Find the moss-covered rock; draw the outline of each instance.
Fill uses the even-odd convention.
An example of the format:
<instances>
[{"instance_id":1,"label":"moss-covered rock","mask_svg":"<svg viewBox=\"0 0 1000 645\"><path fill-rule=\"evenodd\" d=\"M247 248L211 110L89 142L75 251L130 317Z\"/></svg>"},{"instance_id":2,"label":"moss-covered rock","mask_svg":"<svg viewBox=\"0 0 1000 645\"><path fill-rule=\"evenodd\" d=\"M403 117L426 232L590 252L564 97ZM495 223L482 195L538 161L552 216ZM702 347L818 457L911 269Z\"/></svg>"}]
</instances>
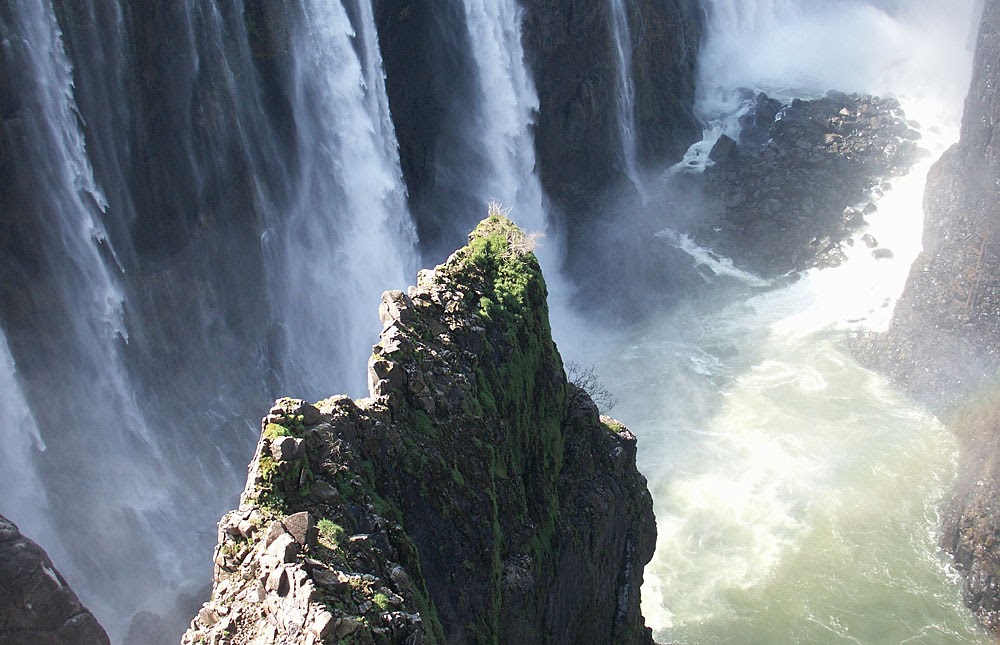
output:
<instances>
[{"instance_id":1,"label":"moss-covered rock","mask_svg":"<svg viewBox=\"0 0 1000 645\"><path fill-rule=\"evenodd\" d=\"M649 493L635 466L635 437L619 423L601 416L588 396L568 382L549 328L545 283L529 239L499 212L493 212L443 265L419 273L417 287L384 293L380 309L383 331L369 361L369 399L335 397L312 405L293 399L280 399L262 422L262 434L239 509L222 519L216 553L215 593L186 637L189 643L226 629L238 643L280 637L311 643L348 637L360 642L573 642L606 643L651 642L638 608L642 569L653 553L655 530Z\"/></svg>"}]
</instances>

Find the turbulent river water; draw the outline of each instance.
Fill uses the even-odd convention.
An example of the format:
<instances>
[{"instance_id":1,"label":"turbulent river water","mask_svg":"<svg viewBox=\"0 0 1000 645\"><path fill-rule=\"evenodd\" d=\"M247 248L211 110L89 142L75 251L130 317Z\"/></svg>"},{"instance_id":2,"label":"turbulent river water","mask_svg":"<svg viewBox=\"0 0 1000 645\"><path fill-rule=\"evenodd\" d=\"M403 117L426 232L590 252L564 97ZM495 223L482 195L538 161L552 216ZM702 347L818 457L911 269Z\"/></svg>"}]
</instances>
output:
<instances>
[{"instance_id":1,"label":"turbulent river water","mask_svg":"<svg viewBox=\"0 0 1000 645\"><path fill-rule=\"evenodd\" d=\"M809 273L794 283L774 287L665 226L659 237L716 275L696 296L662 314L588 340L589 356L620 403L614 412L638 434L640 469L647 475L657 518L658 542L643 588L643 611L659 642L704 643L977 643L990 641L962 604L959 578L937 546L940 508L954 474L957 446L947 430L932 416L855 361L849 347L852 334L886 327L910 263L919 250L923 180L932 160L955 138L968 54L960 34L970 26L973 7L927 2L901 7L860 3L708 2L709 35L702 57L700 109L707 125L705 142L694 146L686 162L701 160L720 132L736 133L731 89L742 86L763 89L776 96L809 95L830 88L895 95L922 125L928 158L878 200L870 231L895 257L879 261L859 242L843 266ZM929 52L918 48L929 42L954 44Z\"/></svg>"},{"instance_id":2,"label":"turbulent river water","mask_svg":"<svg viewBox=\"0 0 1000 645\"><path fill-rule=\"evenodd\" d=\"M813 274L790 286L768 291L746 277L714 298L698 298L668 314L610 337L602 360L608 385L622 398L614 413L632 425L640 439L640 469L647 474L657 517L657 549L643 587L644 613L660 642L707 643L972 643L988 641L961 603L959 581L936 546L939 508L953 474L957 446L939 422L854 361L847 346L854 331L884 324L896 268L859 253L846 266ZM883 207L885 218L898 215Z\"/></svg>"},{"instance_id":3,"label":"turbulent river water","mask_svg":"<svg viewBox=\"0 0 1000 645\"><path fill-rule=\"evenodd\" d=\"M659 643L984 643L990 641L962 604L959 578L937 546L939 511L954 473L957 445L939 421L855 361L848 347L853 333L884 328L919 242L919 204L925 163L884 197L872 222L873 233L897 254L892 261L874 259L865 245L857 244L842 267L813 272L791 285L775 287L678 236L663 236L664 244L675 244L691 253L691 262L711 264L719 277L695 297L670 311L615 332L589 333L586 356L597 364L606 385L620 400L613 415L626 421L639 437L639 460L653 496L658 530L657 548L643 587L643 612Z\"/></svg>"}]
</instances>

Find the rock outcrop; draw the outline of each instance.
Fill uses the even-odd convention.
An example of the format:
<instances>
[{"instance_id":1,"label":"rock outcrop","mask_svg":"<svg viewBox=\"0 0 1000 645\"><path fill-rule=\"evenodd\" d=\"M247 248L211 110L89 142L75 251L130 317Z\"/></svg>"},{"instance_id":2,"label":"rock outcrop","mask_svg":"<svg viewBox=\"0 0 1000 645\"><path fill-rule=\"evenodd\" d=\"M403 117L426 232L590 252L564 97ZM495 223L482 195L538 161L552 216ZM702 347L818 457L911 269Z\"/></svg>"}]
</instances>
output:
<instances>
[{"instance_id":1,"label":"rock outcrop","mask_svg":"<svg viewBox=\"0 0 1000 645\"><path fill-rule=\"evenodd\" d=\"M937 410L959 438L962 452L958 482L946 510L941 545L955 556L955 563L967 576L965 599L983 624L1000 633L1000 411L1000 398L995 387L1000 358L1000 212L1000 68L1000 1L990 0L985 5L975 59L972 82L965 106L960 141L944 154L929 173L925 195L924 249L914 264L887 335L867 339L861 350L864 358L885 371L920 400Z\"/></svg>"},{"instance_id":2,"label":"rock outcrop","mask_svg":"<svg viewBox=\"0 0 1000 645\"><path fill-rule=\"evenodd\" d=\"M786 105L761 93L754 100L752 110L740 120L742 128L738 142L724 135L711 150L710 159L715 162L704 171L705 193L712 207L693 232L699 243L735 260L737 264L769 278L818 266L835 266L843 260L842 246L864 227L864 218L876 208L872 201L880 193L882 182L905 172L919 156L919 133L908 120L896 99L830 92L823 98L808 100L797 99Z\"/></svg>"},{"instance_id":3,"label":"rock outcrop","mask_svg":"<svg viewBox=\"0 0 1000 645\"><path fill-rule=\"evenodd\" d=\"M0 642L9 645L108 645L109 638L96 619L81 603L40 546L20 533L17 526L0 515Z\"/></svg>"},{"instance_id":4,"label":"rock outcrop","mask_svg":"<svg viewBox=\"0 0 1000 645\"><path fill-rule=\"evenodd\" d=\"M618 422L601 416L587 393L568 381L549 329L545 284L528 238L496 212L472 232L469 243L436 269L421 271L415 288L384 293L379 310L384 329L369 361L369 398L354 401L341 395L314 404L281 398L262 421L262 433L239 507L220 521L212 599L199 612L183 642L250 643L291 642L436 643L652 643L638 607L642 572L654 549L655 526L649 492L635 466L636 438Z\"/></svg>"},{"instance_id":5,"label":"rock outcrop","mask_svg":"<svg viewBox=\"0 0 1000 645\"><path fill-rule=\"evenodd\" d=\"M744 98L748 110L741 120L739 141L723 135L709 152L709 163L694 159L661 175L661 184L649 183L646 201L625 198L579 242L583 252L569 258L570 269L592 308L611 319L670 308L709 283L724 290L732 285L733 273L715 270L731 261L759 286L797 278L798 271L838 265L846 256L843 248L860 242L877 258L892 257L891 249L880 247L877 238L865 232L866 220L877 208L877 199L890 179L905 172L920 155L918 124L908 121L897 100L867 95L849 95L832 91L819 98L782 103L763 94L754 95L747 90ZM691 248L700 247L712 260L707 262L691 255ZM623 291L614 276L628 275L631 288Z\"/></svg>"}]
</instances>

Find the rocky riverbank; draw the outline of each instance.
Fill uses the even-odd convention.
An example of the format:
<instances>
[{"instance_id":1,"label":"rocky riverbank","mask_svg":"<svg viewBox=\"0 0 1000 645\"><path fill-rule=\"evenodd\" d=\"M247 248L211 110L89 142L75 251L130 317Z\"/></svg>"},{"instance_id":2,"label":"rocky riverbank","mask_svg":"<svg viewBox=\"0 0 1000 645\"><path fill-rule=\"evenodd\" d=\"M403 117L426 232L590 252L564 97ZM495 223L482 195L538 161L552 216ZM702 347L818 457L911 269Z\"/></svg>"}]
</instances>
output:
<instances>
[{"instance_id":1,"label":"rocky riverbank","mask_svg":"<svg viewBox=\"0 0 1000 645\"><path fill-rule=\"evenodd\" d=\"M638 607L643 568L651 556L656 538L651 498L635 465L636 439L629 430L599 412L585 391L568 382L549 328L545 285L528 238L496 212L472 233L469 244L433 270L422 271L408 293L386 292L379 310L384 329L369 361L369 398L354 401L341 395L313 404L291 399L280 399L263 420L261 436L239 507L220 522L212 599L198 612L184 643L321 642L333 636L362 643L509 642L652 643Z\"/></svg>"}]
</instances>

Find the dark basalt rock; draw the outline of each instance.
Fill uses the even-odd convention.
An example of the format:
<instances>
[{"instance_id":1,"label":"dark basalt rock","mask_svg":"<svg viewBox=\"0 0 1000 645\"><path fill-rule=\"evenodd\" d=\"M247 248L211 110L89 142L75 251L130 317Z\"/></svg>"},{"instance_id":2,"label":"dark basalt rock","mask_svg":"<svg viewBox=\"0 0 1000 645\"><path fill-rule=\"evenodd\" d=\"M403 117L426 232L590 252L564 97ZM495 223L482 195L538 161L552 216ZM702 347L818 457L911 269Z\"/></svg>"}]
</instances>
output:
<instances>
[{"instance_id":1,"label":"dark basalt rock","mask_svg":"<svg viewBox=\"0 0 1000 645\"><path fill-rule=\"evenodd\" d=\"M375 5L375 15L386 78L386 89L399 149L399 160L423 251L440 258L460 242L449 238L449 231L470 229L475 223L475 218L454 229L446 214L479 212L482 203L472 203L471 196L440 181L438 174L457 175L483 163L477 156L481 151L463 149L461 125L469 105L473 104L474 59L468 53L474 44L468 42L461 3L424 3L405 0L384 0ZM450 167L456 157L467 165L462 168Z\"/></svg>"},{"instance_id":2,"label":"dark basalt rock","mask_svg":"<svg viewBox=\"0 0 1000 645\"><path fill-rule=\"evenodd\" d=\"M433 270L420 271L416 288L384 293L379 310L383 331L369 361L369 398L354 401L342 395L312 405L297 399L279 399L262 422L262 433L239 508L220 521L212 599L200 610L183 642L206 640L316 643L332 637L368 643L653 643L638 608L643 567L651 557L656 537L651 498L635 465L636 439L622 424L601 415L588 394L568 381L549 329L545 284L528 238L496 213L479 225L466 246Z\"/></svg>"},{"instance_id":3,"label":"dark basalt rock","mask_svg":"<svg viewBox=\"0 0 1000 645\"><path fill-rule=\"evenodd\" d=\"M579 238L587 237L589 221L600 215L596 207L604 193L624 180L621 136L616 119L618 79L610 3L551 0L529 0L523 40L541 103L535 137L540 176L554 207L566 216L571 254ZM691 0L626 2L633 49L631 75L633 80L639 164L658 165L677 162L690 144L698 140L701 130L693 113L696 56L701 43L702 10Z\"/></svg>"},{"instance_id":4,"label":"dark basalt rock","mask_svg":"<svg viewBox=\"0 0 1000 645\"><path fill-rule=\"evenodd\" d=\"M561 208L578 213L592 208L596 191L620 177L624 164L616 107L618 80L609 2L528 1L524 38L541 104L536 139L540 171L547 192ZM701 133L693 113L696 56L701 38L701 13L696 3L685 0L658 2L645 0L627 4L633 48L631 73L634 85L640 161L649 165L676 161Z\"/></svg>"},{"instance_id":5,"label":"dark basalt rock","mask_svg":"<svg viewBox=\"0 0 1000 645\"><path fill-rule=\"evenodd\" d=\"M0 641L6 645L106 645L110 642L107 635L96 619L80 602L41 547L21 534L17 527L4 517L0 515Z\"/></svg>"},{"instance_id":6,"label":"dark basalt rock","mask_svg":"<svg viewBox=\"0 0 1000 645\"><path fill-rule=\"evenodd\" d=\"M796 99L786 106L762 93L754 99L751 111L741 119L742 130L738 142L723 135L708 156L715 163L705 170L704 189L710 211L693 232L699 243L733 259L739 265L768 278L794 271L839 264L844 258L840 247L864 226L864 216L873 212L874 206L868 201L884 179L904 173L921 154L916 142L921 135L908 124L897 100L830 92L825 97L811 100Z\"/></svg>"}]
</instances>

